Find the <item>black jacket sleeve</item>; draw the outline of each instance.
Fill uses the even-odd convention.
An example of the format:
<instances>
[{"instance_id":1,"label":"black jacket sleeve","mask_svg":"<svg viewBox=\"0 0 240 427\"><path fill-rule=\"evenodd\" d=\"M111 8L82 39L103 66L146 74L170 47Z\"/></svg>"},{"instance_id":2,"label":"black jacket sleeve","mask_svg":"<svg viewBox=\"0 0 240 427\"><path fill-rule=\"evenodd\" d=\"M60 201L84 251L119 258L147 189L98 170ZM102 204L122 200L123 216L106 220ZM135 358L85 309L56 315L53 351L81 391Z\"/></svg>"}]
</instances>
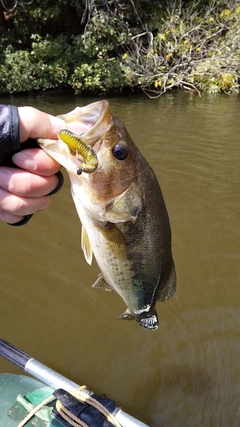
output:
<instances>
[{"instance_id":1,"label":"black jacket sleeve","mask_svg":"<svg viewBox=\"0 0 240 427\"><path fill-rule=\"evenodd\" d=\"M7 159L11 155L20 150L19 124L19 116L17 107L12 105L0 105L0 164L3 164Z\"/></svg>"},{"instance_id":2,"label":"black jacket sleeve","mask_svg":"<svg viewBox=\"0 0 240 427\"><path fill-rule=\"evenodd\" d=\"M17 166L12 163L12 155L17 152L23 149L28 148L38 147L36 141L32 139L28 139L28 140L20 144L19 123L19 116L17 107L12 105L0 105L0 165L3 165L15 167ZM57 188L50 193L49 195L56 193L62 186L63 182L63 176L60 171L56 174L59 179L59 183ZM19 226L27 223L32 216L32 214L25 216L23 220L15 224L10 224L15 226Z\"/></svg>"}]
</instances>

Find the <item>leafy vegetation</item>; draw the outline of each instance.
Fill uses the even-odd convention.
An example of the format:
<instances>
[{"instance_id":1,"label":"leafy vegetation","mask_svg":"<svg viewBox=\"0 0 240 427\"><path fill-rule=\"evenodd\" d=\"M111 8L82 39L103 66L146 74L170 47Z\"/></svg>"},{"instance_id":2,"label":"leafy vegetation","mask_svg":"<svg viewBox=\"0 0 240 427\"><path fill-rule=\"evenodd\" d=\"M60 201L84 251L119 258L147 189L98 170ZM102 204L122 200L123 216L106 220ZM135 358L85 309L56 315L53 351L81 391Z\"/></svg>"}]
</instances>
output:
<instances>
[{"instance_id":1,"label":"leafy vegetation","mask_svg":"<svg viewBox=\"0 0 240 427\"><path fill-rule=\"evenodd\" d=\"M76 93L89 91L94 92L105 92L120 91L124 88L143 90L151 97L155 97L175 87L197 91L235 93L239 93L240 57L240 5L237 1L213 0L211 3L205 0L194 0L190 1L124 0L120 2L116 0L60 0L56 2L52 0L0 0L0 93L8 93L64 87L72 87Z\"/></svg>"}]
</instances>

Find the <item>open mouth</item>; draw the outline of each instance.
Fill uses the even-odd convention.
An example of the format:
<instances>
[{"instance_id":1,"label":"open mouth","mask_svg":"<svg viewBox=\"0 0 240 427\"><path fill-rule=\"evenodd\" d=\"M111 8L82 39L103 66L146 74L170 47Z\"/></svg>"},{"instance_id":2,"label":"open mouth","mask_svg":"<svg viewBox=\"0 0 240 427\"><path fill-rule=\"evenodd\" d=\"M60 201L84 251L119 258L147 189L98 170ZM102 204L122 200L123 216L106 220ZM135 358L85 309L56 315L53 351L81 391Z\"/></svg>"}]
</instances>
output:
<instances>
[{"instance_id":1,"label":"open mouth","mask_svg":"<svg viewBox=\"0 0 240 427\"><path fill-rule=\"evenodd\" d=\"M110 119L111 115L108 101L104 100L102 101L96 102L88 105L84 107L77 107L69 113L57 116L65 121L66 125L66 129L70 130L75 134L80 136L86 140L89 145L93 146L98 138L106 132L108 128L110 123Z\"/></svg>"},{"instance_id":2,"label":"open mouth","mask_svg":"<svg viewBox=\"0 0 240 427\"><path fill-rule=\"evenodd\" d=\"M94 145L108 130L112 123L112 118L110 108L108 101L102 100L88 105L84 107L77 107L69 113L57 116L66 122L64 128L60 131L58 140L54 140L39 138L37 141L42 148L53 158L68 170L79 175L83 172L90 173L94 172L98 165L97 155L94 150Z\"/></svg>"}]
</instances>

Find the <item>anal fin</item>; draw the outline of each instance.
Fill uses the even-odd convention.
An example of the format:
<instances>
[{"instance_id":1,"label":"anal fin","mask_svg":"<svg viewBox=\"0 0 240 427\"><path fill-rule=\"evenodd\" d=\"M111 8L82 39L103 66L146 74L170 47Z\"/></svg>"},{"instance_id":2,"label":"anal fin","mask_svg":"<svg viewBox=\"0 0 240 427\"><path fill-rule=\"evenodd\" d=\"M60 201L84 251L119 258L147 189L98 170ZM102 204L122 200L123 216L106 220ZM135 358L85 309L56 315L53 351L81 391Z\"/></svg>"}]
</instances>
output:
<instances>
[{"instance_id":1,"label":"anal fin","mask_svg":"<svg viewBox=\"0 0 240 427\"><path fill-rule=\"evenodd\" d=\"M135 320L135 316L131 314L131 312L127 309L123 314L118 317L118 319L123 320Z\"/></svg>"},{"instance_id":2,"label":"anal fin","mask_svg":"<svg viewBox=\"0 0 240 427\"><path fill-rule=\"evenodd\" d=\"M109 285L108 285L102 275L103 274L99 274L98 278L92 286L94 288L102 289L106 291L111 291L114 289Z\"/></svg>"}]
</instances>

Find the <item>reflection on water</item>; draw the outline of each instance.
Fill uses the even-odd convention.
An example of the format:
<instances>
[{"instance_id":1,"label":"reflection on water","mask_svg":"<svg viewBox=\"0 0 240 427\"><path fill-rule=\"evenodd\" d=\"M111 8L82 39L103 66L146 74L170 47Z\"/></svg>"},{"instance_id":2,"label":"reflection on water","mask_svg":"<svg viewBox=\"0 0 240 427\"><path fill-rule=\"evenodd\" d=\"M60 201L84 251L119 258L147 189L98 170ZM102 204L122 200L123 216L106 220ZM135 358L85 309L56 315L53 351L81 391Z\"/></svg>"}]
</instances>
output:
<instances>
[{"instance_id":1,"label":"reflection on water","mask_svg":"<svg viewBox=\"0 0 240 427\"><path fill-rule=\"evenodd\" d=\"M80 248L80 224L70 195L67 175L63 190L53 197L50 208L34 216L27 226L17 229L1 224L0 269L1 309L1 335L47 365L98 393L105 393L115 399L118 405L152 427L240 426L239 394L240 390L240 216L239 156L240 112L240 97L212 96L199 97L190 93L174 92L155 100L143 97L111 98L110 103L115 114L122 119L134 140L152 166L160 182L169 212L172 227L174 255L178 279L177 295L169 301L157 306L160 326L157 332L146 331L133 322L121 322L116 319L124 309L124 303L117 294L91 289L99 270L95 264L90 268L86 263ZM98 99L86 99L59 93L47 94L32 97L1 99L1 102L32 105L54 114L59 114ZM0 372L20 372L7 362L0 360Z\"/></svg>"}]
</instances>

